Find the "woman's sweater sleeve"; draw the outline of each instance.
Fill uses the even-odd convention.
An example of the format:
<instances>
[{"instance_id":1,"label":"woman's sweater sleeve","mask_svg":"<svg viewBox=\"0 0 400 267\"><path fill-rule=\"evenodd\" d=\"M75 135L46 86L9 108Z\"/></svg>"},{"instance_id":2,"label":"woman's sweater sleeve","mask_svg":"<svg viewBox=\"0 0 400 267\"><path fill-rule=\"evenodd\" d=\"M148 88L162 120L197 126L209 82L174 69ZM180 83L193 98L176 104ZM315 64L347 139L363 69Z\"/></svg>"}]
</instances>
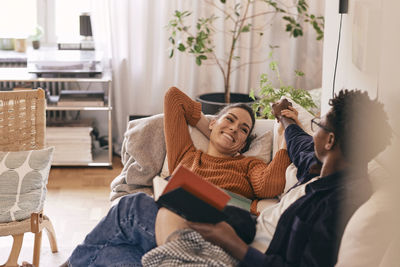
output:
<instances>
[{"instance_id":1,"label":"woman's sweater sleeve","mask_svg":"<svg viewBox=\"0 0 400 267\"><path fill-rule=\"evenodd\" d=\"M272 161L268 165L261 161L253 161L250 165L249 172L249 176L250 182L253 188L254 193L257 198L271 198L276 196L282 193L284 189L285 185L285 176L287 167L291 164L287 151L284 149L280 149L276 154Z\"/></svg>"},{"instance_id":2,"label":"woman's sweater sleeve","mask_svg":"<svg viewBox=\"0 0 400 267\"><path fill-rule=\"evenodd\" d=\"M172 86L166 93L164 97L164 129L168 162L169 172L172 173L181 160L181 159L184 154L193 144L188 129L188 124L195 127L201 116L201 104L194 101L180 90Z\"/></svg>"}]
</instances>

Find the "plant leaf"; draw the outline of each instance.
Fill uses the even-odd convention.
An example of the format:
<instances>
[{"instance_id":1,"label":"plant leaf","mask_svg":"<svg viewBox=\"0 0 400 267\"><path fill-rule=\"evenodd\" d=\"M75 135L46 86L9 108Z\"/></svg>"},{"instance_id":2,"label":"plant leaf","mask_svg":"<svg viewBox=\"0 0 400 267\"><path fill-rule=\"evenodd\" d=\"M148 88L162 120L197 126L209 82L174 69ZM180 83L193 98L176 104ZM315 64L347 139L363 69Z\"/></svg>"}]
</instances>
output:
<instances>
[{"instance_id":1,"label":"plant leaf","mask_svg":"<svg viewBox=\"0 0 400 267\"><path fill-rule=\"evenodd\" d=\"M180 43L177 49L182 52L184 52L186 49L186 47L181 43Z\"/></svg>"},{"instance_id":2,"label":"plant leaf","mask_svg":"<svg viewBox=\"0 0 400 267\"><path fill-rule=\"evenodd\" d=\"M241 30L241 32L250 32L250 30L251 24L249 24L244 26L243 26Z\"/></svg>"},{"instance_id":3,"label":"plant leaf","mask_svg":"<svg viewBox=\"0 0 400 267\"><path fill-rule=\"evenodd\" d=\"M201 66L202 62L201 63L201 59L200 56L196 57L196 64L199 66Z\"/></svg>"}]
</instances>

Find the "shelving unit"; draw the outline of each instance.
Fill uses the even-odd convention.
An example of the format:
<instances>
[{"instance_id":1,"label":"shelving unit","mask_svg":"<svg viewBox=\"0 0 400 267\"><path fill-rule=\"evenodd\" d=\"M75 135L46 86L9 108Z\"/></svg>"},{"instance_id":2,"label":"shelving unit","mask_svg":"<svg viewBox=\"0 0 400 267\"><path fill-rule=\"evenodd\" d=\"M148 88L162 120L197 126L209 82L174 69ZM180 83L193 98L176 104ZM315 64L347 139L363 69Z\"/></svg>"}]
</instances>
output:
<instances>
[{"instance_id":1,"label":"shelving unit","mask_svg":"<svg viewBox=\"0 0 400 267\"><path fill-rule=\"evenodd\" d=\"M108 121L108 131L107 135L108 139L108 146L107 150L93 151L93 161L88 163L84 162L53 162L53 166L95 166L112 167L112 89L112 81L110 71L103 71L102 75L98 77L69 78L59 77L37 77L36 75L28 73L27 68L0 68L0 82L23 82L27 83L36 82L51 82L74 83L99 83L106 84L106 90L105 94L107 97L104 107L96 107L86 106L82 107L70 106L65 106L61 107L54 104L48 104L46 110L49 111L83 111L106 112Z\"/></svg>"}]
</instances>

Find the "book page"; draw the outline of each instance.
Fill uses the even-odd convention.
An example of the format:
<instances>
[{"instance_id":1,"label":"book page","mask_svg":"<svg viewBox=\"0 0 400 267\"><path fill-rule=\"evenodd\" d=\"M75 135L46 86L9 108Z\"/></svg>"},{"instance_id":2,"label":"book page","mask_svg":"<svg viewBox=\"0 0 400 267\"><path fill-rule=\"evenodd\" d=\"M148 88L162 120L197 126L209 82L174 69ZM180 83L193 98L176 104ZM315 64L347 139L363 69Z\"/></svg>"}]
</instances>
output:
<instances>
[{"instance_id":1,"label":"book page","mask_svg":"<svg viewBox=\"0 0 400 267\"><path fill-rule=\"evenodd\" d=\"M153 187L154 195L154 199L156 202L164 190L168 182L168 181L163 178L159 177L161 176L156 176L153 180Z\"/></svg>"}]
</instances>

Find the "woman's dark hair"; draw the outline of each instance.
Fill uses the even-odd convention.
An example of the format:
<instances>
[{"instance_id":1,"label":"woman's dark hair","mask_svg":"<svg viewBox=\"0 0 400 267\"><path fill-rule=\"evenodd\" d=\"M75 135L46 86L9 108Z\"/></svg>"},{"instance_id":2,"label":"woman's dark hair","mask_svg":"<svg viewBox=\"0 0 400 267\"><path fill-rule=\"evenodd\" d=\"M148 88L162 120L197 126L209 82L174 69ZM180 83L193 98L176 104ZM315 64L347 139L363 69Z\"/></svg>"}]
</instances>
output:
<instances>
[{"instance_id":1,"label":"woman's dark hair","mask_svg":"<svg viewBox=\"0 0 400 267\"><path fill-rule=\"evenodd\" d=\"M247 152L249 148L251 143L256 137L256 135L253 135L252 132L254 128L255 124L255 115L252 108L247 104L241 103L234 103L236 104L231 104L226 106L220 110L217 114L217 119L218 119L228 112L230 109L235 108L240 108L246 110L249 114L251 118L252 122L252 124L250 130L246 139L246 143L244 147L238 152L242 153Z\"/></svg>"},{"instance_id":2,"label":"woman's dark hair","mask_svg":"<svg viewBox=\"0 0 400 267\"><path fill-rule=\"evenodd\" d=\"M390 139L392 134L391 128L388 122L388 117L384 110L383 105L377 99L373 100L370 99L367 92L362 92L359 90L347 90L342 90L332 99L330 99L329 104L332 108L326 117L330 128L332 128L335 135L335 139L339 146L345 158L352 161L363 162L368 162L380 152L384 150L390 143Z\"/></svg>"}]
</instances>

